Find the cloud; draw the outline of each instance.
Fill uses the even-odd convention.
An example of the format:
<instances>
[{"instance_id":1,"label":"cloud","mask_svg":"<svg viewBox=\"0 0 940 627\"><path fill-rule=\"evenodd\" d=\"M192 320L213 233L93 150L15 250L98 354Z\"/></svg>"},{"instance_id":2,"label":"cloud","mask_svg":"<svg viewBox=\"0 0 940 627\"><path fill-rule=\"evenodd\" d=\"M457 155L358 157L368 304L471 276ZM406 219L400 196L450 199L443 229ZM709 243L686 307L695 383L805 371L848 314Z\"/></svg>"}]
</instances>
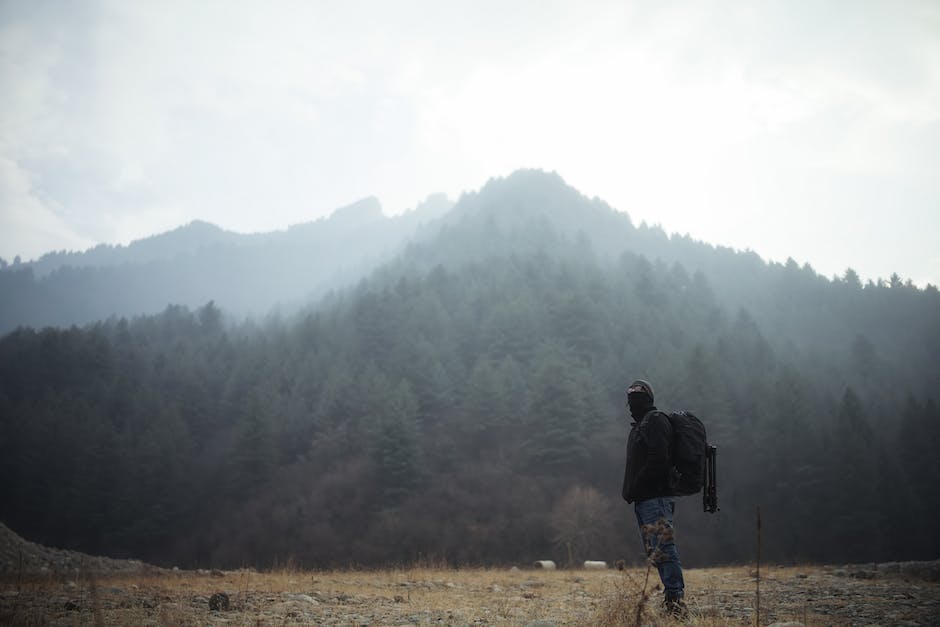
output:
<instances>
[{"instance_id":1,"label":"cloud","mask_svg":"<svg viewBox=\"0 0 940 627\"><path fill-rule=\"evenodd\" d=\"M0 250L9 251L10 257L18 255L26 260L38 257L49 251L48 242L57 242L58 249L83 250L95 243L75 233L58 215L43 204L35 195L31 187L29 174L12 161L0 157L0 206L4 209L0 214Z\"/></svg>"},{"instance_id":2,"label":"cloud","mask_svg":"<svg viewBox=\"0 0 940 627\"><path fill-rule=\"evenodd\" d=\"M243 231L272 229L311 219L364 196L378 195L389 212L399 212L435 190L455 195L520 166L555 169L576 186L642 219L708 240L775 255L811 239L794 217L812 213L824 228L850 222L853 211L873 214L892 193L917 208L936 200L938 153L934 140L940 108L940 10L930 2L909 2L903 11L883 3L699 3L567 2L347 3L164 2L149 4L104 1L78 4L5 4L0 9L0 157L18 167L19 187L4 190L5 198L33 198L64 229L87 241L123 241L198 218ZM820 245L793 251L822 268L855 265L852 253ZM38 226L31 236L24 201L14 211L24 241L51 232ZM920 272L895 266L885 250L879 267L913 275ZM872 236L859 230L853 234L863 243Z\"/></svg>"}]
</instances>

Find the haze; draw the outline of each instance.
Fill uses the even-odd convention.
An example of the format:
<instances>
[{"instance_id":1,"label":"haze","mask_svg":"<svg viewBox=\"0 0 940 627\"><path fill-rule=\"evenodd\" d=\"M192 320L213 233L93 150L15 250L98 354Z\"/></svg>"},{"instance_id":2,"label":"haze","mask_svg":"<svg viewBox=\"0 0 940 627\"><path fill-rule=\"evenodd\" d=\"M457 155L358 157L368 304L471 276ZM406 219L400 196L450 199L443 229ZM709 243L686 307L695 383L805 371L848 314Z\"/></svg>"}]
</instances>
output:
<instances>
[{"instance_id":1,"label":"haze","mask_svg":"<svg viewBox=\"0 0 940 627\"><path fill-rule=\"evenodd\" d=\"M940 284L940 253L936 251L940 179L940 6L931 2L839 2L702 3L560 2L131 3L102 1L79 3L25 2L0 4L0 257L32 259L50 250L86 248L100 242L123 243L200 219L240 232L269 231L314 219L366 196L378 196L387 214L401 213L435 191L456 196L523 166L556 171L572 185L641 220L715 244L753 250L768 260L795 259L830 277L852 267L865 279L899 274L919 284Z\"/></svg>"}]
</instances>

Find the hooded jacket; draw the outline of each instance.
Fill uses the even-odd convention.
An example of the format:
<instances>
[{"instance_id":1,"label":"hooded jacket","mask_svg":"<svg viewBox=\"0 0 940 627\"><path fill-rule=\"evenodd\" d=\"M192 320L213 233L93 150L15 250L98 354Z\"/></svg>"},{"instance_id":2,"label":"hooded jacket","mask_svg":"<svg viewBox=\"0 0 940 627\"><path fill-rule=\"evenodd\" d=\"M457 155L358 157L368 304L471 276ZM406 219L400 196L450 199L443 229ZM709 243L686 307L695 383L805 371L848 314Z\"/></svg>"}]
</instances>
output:
<instances>
[{"instance_id":1,"label":"hooded jacket","mask_svg":"<svg viewBox=\"0 0 940 627\"><path fill-rule=\"evenodd\" d=\"M675 495L675 486L676 480L670 459L670 444L672 440L672 427L667 415L650 403L641 418L636 418L632 425L627 441L625 469L622 496L629 503L654 498Z\"/></svg>"}]
</instances>

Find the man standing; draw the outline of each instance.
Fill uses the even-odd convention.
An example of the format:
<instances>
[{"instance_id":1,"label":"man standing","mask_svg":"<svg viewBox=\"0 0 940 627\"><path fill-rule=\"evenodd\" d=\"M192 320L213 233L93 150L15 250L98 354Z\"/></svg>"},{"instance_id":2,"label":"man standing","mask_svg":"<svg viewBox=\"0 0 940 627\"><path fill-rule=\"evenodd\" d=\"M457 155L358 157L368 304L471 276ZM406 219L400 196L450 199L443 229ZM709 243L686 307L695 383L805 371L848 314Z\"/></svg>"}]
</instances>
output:
<instances>
[{"instance_id":1,"label":"man standing","mask_svg":"<svg viewBox=\"0 0 940 627\"><path fill-rule=\"evenodd\" d=\"M686 616L683 573L674 539L673 518L675 507L675 490L677 474L670 459L670 445L672 438L672 428L668 416L655 407L652 385L643 380L636 380L627 388L627 402L633 421L627 442L625 471L622 496L629 503L634 503L636 516L644 546L649 559L657 567L664 589L663 605L668 612L678 617Z\"/></svg>"}]
</instances>

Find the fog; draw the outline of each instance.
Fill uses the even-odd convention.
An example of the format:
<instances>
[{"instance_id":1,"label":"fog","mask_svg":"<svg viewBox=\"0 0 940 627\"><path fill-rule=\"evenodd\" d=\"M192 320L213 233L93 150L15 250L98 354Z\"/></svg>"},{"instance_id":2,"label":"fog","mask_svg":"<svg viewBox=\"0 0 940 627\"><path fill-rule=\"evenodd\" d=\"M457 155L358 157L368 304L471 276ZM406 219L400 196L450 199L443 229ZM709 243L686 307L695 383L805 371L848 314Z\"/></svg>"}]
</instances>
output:
<instances>
[{"instance_id":1,"label":"fog","mask_svg":"<svg viewBox=\"0 0 940 627\"><path fill-rule=\"evenodd\" d=\"M557 171L572 185L641 221L716 244L754 250L767 260L807 262L827 277L853 266L865 280L897 274L920 285L940 283L940 259L936 252L940 91L939 8L932 2L908 2L902 8L882 2L766 3L758 7L733 3L532 2L400 3L279 3L276 7L249 2L131 4L99 0L86 3L3 3L0 21L0 257L31 259L53 250L79 250L99 243L124 244L201 219L237 233L279 230L315 219L366 197L376 196L389 216L401 213L434 192L458 196L524 166Z\"/></svg>"},{"instance_id":2,"label":"fog","mask_svg":"<svg viewBox=\"0 0 940 627\"><path fill-rule=\"evenodd\" d=\"M718 451L720 512L705 515L699 497L681 498L676 517L687 567L752 563L754 510L762 508L764 560L793 564L924 560L940 556L940 409L940 270L937 265L938 8L928 3L774 4L494 3L210 3L0 4L0 521L25 538L46 545L191 568L530 564L547 557L569 566L590 558L643 564L633 512L620 498L627 430L623 387L637 376L652 381L660 409L695 412Z\"/></svg>"},{"instance_id":3,"label":"fog","mask_svg":"<svg viewBox=\"0 0 940 627\"><path fill-rule=\"evenodd\" d=\"M0 468L0 520L31 540L97 554L131 556L160 564L199 567L269 566L287 561L304 567L409 564L429 554L448 564L527 564L537 558L640 560L631 511L620 498L626 428L624 385L637 376L654 381L658 407L696 412L719 451L719 514L703 515L699 497L681 498L677 515L686 566L748 562L754 507L764 511L764 558L784 563L919 560L937 555L940 466L933 452L940 425L935 395L940 383L940 293L899 281L863 284L852 270L834 282L793 261L782 265L652 229L567 185L558 174L521 170L460 198L453 207L411 231L402 217L382 219L375 200L339 212L335 217L256 242L224 241L165 262L128 263L97 268L59 268L33 284L30 267L0 271L3 324L20 327L0 337ZM206 299L196 307L178 299L155 314L118 315L77 327L34 329L8 316L98 316L117 294L121 307L152 306L171 295ZM242 322L240 306L292 290L300 304L291 310ZM591 526L570 550L555 540L573 511L584 509ZM392 242L405 231L411 233L381 260L371 244ZM316 257L318 251L349 262L348 271ZM113 254L151 254L134 246ZM898 521L894 511L917 512Z\"/></svg>"}]
</instances>

